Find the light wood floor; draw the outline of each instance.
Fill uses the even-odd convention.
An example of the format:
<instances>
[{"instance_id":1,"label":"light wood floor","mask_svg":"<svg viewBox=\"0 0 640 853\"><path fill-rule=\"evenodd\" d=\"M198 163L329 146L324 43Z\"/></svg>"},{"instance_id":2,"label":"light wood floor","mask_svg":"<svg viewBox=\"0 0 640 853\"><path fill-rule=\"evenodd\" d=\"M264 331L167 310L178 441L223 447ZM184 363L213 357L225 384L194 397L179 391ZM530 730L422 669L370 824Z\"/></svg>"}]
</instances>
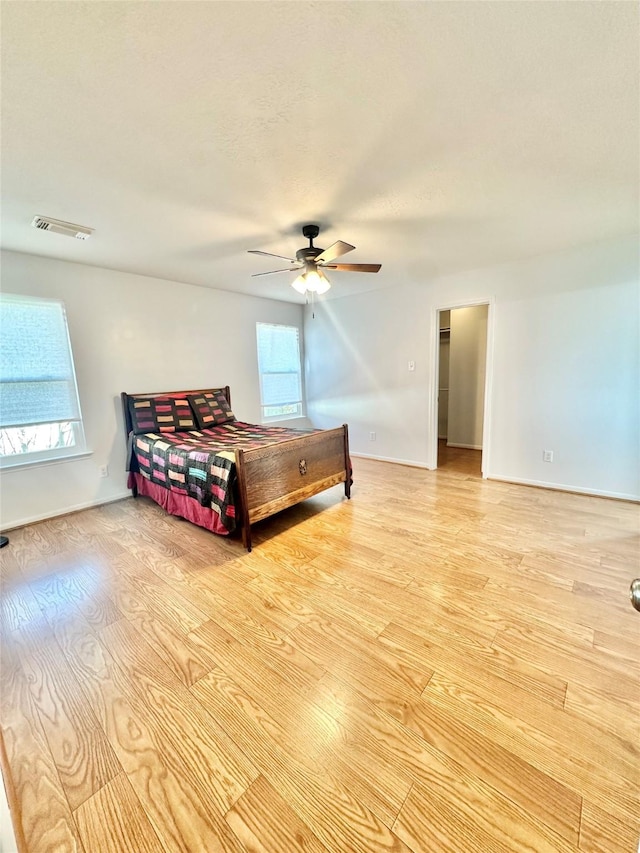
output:
<instances>
[{"instance_id":1,"label":"light wood floor","mask_svg":"<svg viewBox=\"0 0 640 853\"><path fill-rule=\"evenodd\" d=\"M438 451L437 464L439 470L446 470L447 473L455 472L465 474L471 477L481 477L481 473L482 451L447 446L446 440L439 439L438 442Z\"/></svg>"},{"instance_id":2,"label":"light wood floor","mask_svg":"<svg viewBox=\"0 0 640 853\"><path fill-rule=\"evenodd\" d=\"M638 572L638 507L631 504L489 482L452 470L424 471L356 458L352 501L344 501L338 488L257 527L253 552L166 515L147 499L131 499L14 531L2 553L2 729L19 833L28 853L76 851L87 853L211 853L215 851L457 853L636 853L639 830L640 615L628 603L628 585Z\"/></svg>"}]
</instances>

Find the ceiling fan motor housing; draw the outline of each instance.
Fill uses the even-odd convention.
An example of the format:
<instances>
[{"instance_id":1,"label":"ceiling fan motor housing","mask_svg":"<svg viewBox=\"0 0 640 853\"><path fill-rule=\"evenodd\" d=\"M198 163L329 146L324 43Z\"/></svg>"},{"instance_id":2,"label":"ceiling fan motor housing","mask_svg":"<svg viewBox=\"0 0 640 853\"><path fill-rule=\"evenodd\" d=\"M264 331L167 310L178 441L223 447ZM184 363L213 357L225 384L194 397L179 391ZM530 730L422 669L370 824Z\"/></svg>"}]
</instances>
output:
<instances>
[{"instance_id":1,"label":"ceiling fan motor housing","mask_svg":"<svg viewBox=\"0 0 640 853\"><path fill-rule=\"evenodd\" d=\"M296 256L297 260L303 263L312 262L319 255L323 252L323 249L315 247L308 247L300 249L296 252Z\"/></svg>"},{"instance_id":2,"label":"ceiling fan motor housing","mask_svg":"<svg viewBox=\"0 0 640 853\"><path fill-rule=\"evenodd\" d=\"M302 231L303 236L309 239L310 243L309 247L302 248L296 252L296 259L300 262L307 264L312 263L318 255L322 253L324 249L318 248L313 246L313 240L319 235L319 226L314 224L303 225Z\"/></svg>"}]
</instances>

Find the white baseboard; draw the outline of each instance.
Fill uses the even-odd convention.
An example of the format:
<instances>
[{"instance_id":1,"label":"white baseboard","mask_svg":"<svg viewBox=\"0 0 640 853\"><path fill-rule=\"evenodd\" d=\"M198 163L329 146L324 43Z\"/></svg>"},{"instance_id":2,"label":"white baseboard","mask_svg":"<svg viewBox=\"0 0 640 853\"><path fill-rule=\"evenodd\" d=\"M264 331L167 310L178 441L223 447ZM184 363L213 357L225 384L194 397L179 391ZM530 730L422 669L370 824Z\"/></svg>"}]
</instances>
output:
<instances>
[{"instance_id":1,"label":"white baseboard","mask_svg":"<svg viewBox=\"0 0 640 853\"><path fill-rule=\"evenodd\" d=\"M475 445L459 443L447 442L447 447L459 448L477 450L482 450L484 446L480 445Z\"/></svg>"},{"instance_id":2,"label":"white baseboard","mask_svg":"<svg viewBox=\"0 0 640 853\"><path fill-rule=\"evenodd\" d=\"M408 460L397 458L387 457L376 455L360 453L354 452L350 450L350 456L355 457L393 463L407 466L420 468L429 470L426 463L419 462L412 460Z\"/></svg>"},{"instance_id":3,"label":"white baseboard","mask_svg":"<svg viewBox=\"0 0 640 853\"><path fill-rule=\"evenodd\" d=\"M58 511L38 515L25 518L11 522L9 526L2 526L3 533L34 523L69 514L93 507L104 505L121 500L131 496L131 490L127 491L115 496L110 497L108 500L97 500L83 503L67 507Z\"/></svg>"},{"instance_id":4,"label":"white baseboard","mask_svg":"<svg viewBox=\"0 0 640 853\"><path fill-rule=\"evenodd\" d=\"M601 497L640 503L640 496L595 489L589 489L573 486L542 481L529 480L524 478L508 477L504 477L488 474L487 479L499 482L536 487L556 491L560 491L588 496Z\"/></svg>"}]
</instances>

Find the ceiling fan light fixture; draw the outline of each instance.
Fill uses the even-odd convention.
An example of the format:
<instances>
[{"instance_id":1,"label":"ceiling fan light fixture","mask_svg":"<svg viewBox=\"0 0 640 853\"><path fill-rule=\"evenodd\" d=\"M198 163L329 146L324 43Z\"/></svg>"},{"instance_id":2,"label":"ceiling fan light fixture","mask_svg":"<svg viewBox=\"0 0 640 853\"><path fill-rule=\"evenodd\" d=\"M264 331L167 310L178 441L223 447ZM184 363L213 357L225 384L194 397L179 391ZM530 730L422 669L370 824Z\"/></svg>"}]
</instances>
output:
<instances>
[{"instance_id":1,"label":"ceiling fan light fixture","mask_svg":"<svg viewBox=\"0 0 640 853\"><path fill-rule=\"evenodd\" d=\"M300 274L290 285L298 292L303 295L307 292L307 287L305 278L305 274Z\"/></svg>"},{"instance_id":2,"label":"ceiling fan light fixture","mask_svg":"<svg viewBox=\"0 0 640 853\"><path fill-rule=\"evenodd\" d=\"M321 271L317 269L309 269L305 275L307 289L320 295L325 293L330 289L331 285L325 274Z\"/></svg>"},{"instance_id":3,"label":"ceiling fan light fixture","mask_svg":"<svg viewBox=\"0 0 640 853\"><path fill-rule=\"evenodd\" d=\"M292 283L292 287L298 292L304 295L305 293L310 292L320 295L324 294L330 289L331 285L329 281L322 271L312 268L296 278Z\"/></svg>"}]
</instances>

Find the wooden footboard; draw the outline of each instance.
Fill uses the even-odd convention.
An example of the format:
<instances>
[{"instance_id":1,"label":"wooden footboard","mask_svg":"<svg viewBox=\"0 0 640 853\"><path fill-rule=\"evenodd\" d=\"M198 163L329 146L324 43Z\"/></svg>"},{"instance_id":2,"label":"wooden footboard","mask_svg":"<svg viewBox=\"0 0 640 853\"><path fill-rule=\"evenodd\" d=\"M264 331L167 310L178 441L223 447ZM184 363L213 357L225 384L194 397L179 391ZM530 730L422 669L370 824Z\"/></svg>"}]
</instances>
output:
<instances>
[{"instance_id":1,"label":"wooden footboard","mask_svg":"<svg viewBox=\"0 0 640 853\"><path fill-rule=\"evenodd\" d=\"M346 424L341 427L287 440L274 445L247 450L236 450L236 462L242 519L243 545L251 551L251 524L304 500L341 482L345 483L345 494L349 499L351 481L348 442L348 428Z\"/></svg>"}]
</instances>

